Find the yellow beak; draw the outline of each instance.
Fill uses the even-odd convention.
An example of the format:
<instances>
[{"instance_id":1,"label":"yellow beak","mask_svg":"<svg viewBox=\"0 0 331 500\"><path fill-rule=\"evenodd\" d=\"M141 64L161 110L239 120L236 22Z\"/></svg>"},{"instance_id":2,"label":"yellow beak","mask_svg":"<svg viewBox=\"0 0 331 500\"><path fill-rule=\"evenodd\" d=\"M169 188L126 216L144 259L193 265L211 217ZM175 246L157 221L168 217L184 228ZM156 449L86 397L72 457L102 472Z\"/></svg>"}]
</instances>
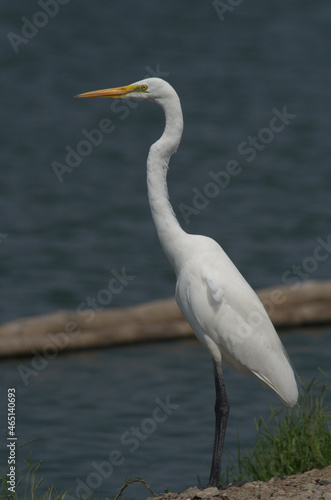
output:
<instances>
[{"instance_id":1,"label":"yellow beak","mask_svg":"<svg viewBox=\"0 0 331 500\"><path fill-rule=\"evenodd\" d=\"M136 85L129 85L127 86L105 89L94 91L83 93L76 96L74 97L81 98L114 98L123 96L129 93L134 91L137 87Z\"/></svg>"}]
</instances>

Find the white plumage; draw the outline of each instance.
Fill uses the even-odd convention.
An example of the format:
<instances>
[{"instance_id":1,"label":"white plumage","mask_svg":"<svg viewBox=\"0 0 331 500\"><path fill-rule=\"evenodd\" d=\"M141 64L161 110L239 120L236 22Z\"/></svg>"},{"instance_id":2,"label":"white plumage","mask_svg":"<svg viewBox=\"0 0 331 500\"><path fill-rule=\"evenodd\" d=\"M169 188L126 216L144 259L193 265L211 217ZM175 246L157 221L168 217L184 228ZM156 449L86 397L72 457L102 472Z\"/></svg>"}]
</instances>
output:
<instances>
[{"instance_id":1,"label":"white plumage","mask_svg":"<svg viewBox=\"0 0 331 500\"><path fill-rule=\"evenodd\" d=\"M159 140L151 146L147 162L147 176L148 194L151 211L161 244L176 274L177 279L176 298L179 308L187 319L199 340L210 352L213 358L216 393L216 419L214 449L209 485L214 486L219 484L222 451L229 408L221 366L223 359L238 370L256 375L263 383L275 391L286 405L293 406L297 403L298 391L294 374L283 346L262 304L255 293L219 245L208 237L188 234L181 228L169 203L166 179L169 159L179 146L183 128L183 120L180 102L177 93L167 82L158 78L149 78L127 86L85 93L77 97L109 97L147 99L155 102L163 108L166 120L164 132Z\"/></svg>"},{"instance_id":2,"label":"white plumage","mask_svg":"<svg viewBox=\"0 0 331 500\"><path fill-rule=\"evenodd\" d=\"M224 360L238 370L256 375L259 379L276 392L286 405L295 406L298 396L297 387L293 371L281 342L260 300L219 245L213 240L205 237L188 235L192 239L191 246L197 249L197 253L188 250L184 266L180 270L177 277L176 298L178 305L202 344L208 348L215 360Z\"/></svg>"}]
</instances>

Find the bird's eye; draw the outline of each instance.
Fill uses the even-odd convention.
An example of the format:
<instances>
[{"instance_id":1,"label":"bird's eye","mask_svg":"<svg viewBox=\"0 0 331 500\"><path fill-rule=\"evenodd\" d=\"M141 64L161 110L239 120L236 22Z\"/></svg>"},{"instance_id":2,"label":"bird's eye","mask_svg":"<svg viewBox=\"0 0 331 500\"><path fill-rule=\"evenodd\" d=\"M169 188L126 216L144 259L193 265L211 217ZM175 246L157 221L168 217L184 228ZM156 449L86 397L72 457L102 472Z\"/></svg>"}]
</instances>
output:
<instances>
[{"instance_id":1,"label":"bird's eye","mask_svg":"<svg viewBox=\"0 0 331 500\"><path fill-rule=\"evenodd\" d=\"M140 86L140 90L144 92L147 91L148 87L146 84L144 84Z\"/></svg>"}]
</instances>

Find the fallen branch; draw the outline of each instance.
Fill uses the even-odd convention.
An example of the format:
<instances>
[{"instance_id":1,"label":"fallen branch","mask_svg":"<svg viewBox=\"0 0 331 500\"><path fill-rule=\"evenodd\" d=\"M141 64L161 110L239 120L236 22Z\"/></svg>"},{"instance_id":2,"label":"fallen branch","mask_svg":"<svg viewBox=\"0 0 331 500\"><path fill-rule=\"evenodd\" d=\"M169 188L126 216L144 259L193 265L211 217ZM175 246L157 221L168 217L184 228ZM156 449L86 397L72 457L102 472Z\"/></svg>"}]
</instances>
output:
<instances>
[{"instance_id":1,"label":"fallen branch","mask_svg":"<svg viewBox=\"0 0 331 500\"><path fill-rule=\"evenodd\" d=\"M191 328L180 312L174 299L165 299L131 307L111 309L98 312L94 311L79 313L71 311L62 311L37 317L24 318L10 322L0 326L0 357L5 357L21 355L34 355L35 351L42 352L56 347L58 351L97 348L130 343L183 338L194 336ZM291 286L283 285L261 290L257 292L276 328L289 327L295 327L305 325L331 323L331 281L306 281L299 285Z\"/></svg>"}]
</instances>

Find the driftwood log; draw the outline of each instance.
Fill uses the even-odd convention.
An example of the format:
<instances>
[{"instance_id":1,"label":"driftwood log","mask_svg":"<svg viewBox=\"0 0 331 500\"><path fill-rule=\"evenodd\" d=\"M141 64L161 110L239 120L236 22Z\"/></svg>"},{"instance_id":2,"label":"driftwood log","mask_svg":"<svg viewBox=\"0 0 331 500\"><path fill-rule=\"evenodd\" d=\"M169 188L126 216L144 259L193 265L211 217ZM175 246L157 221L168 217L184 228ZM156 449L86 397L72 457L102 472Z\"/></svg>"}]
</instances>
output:
<instances>
[{"instance_id":1,"label":"driftwood log","mask_svg":"<svg viewBox=\"0 0 331 500\"><path fill-rule=\"evenodd\" d=\"M174 299L170 298L130 307L110 309L99 312L92 310L78 312L62 311L37 317L19 319L0 326L0 357L19 356L23 355L34 356L38 353L50 357L62 351L104 347L129 343L183 338L193 336L192 330L181 314ZM276 328L331 323L331 281L306 281L295 285L283 285L256 291Z\"/></svg>"}]
</instances>

